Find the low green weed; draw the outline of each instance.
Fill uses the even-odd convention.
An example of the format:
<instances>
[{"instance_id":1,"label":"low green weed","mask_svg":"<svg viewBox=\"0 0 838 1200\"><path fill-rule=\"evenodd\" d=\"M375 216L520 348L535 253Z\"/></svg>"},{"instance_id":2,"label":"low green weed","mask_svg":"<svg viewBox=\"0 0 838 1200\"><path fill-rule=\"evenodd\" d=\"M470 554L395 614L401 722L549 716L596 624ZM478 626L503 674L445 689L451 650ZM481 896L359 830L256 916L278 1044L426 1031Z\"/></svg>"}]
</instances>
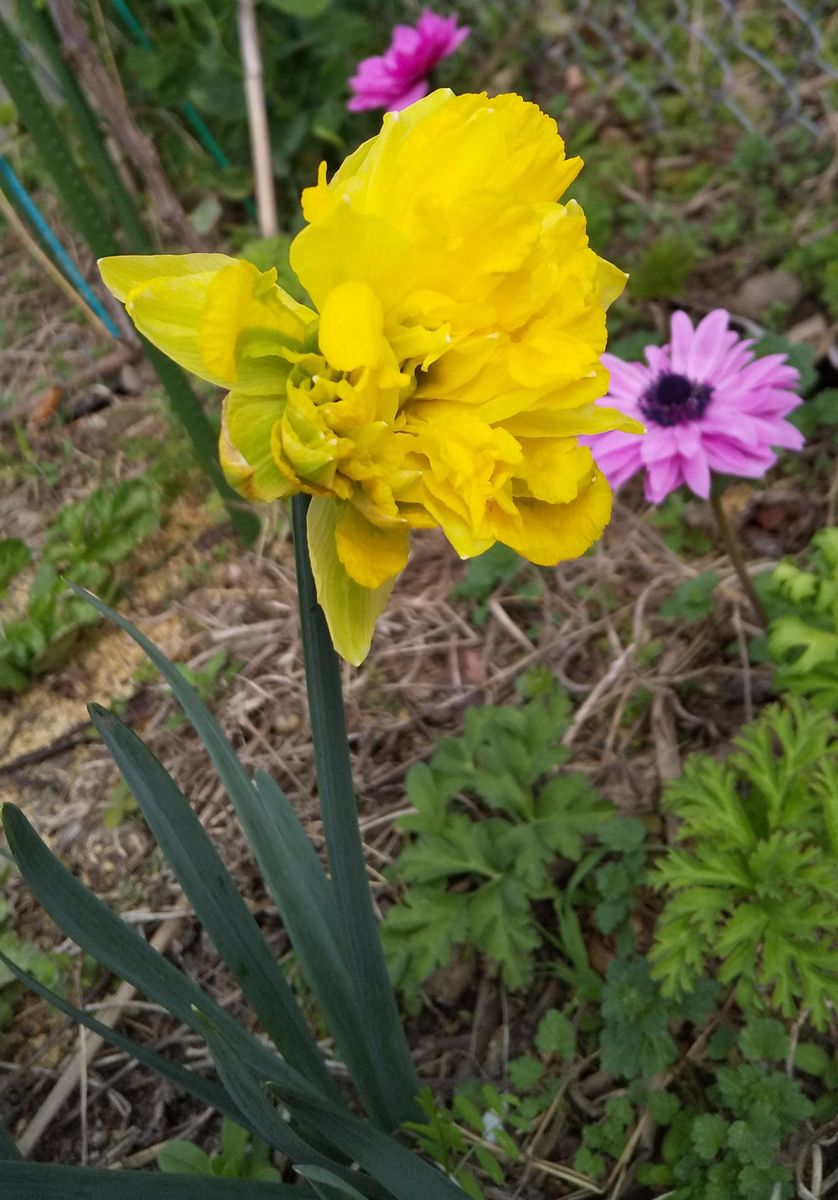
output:
<instances>
[{"instance_id":1,"label":"low green weed","mask_svg":"<svg viewBox=\"0 0 838 1200\"><path fill-rule=\"evenodd\" d=\"M34 943L18 936L13 927L14 917L10 903L0 896L0 951L39 982L48 987L55 988L62 984L70 967L71 961L69 954L41 951ZM4 1030L11 1022L15 1002L23 992L23 988L4 964L0 963L0 1031ZM0 887L4 884L11 870L8 865L0 865Z\"/></svg>"},{"instance_id":2,"label":"low green weed","mask_svg":"<svg viewBox=\"0 0 838 1200\"><path fill-rule=\"evenodd\" d=\"M522 988L532 978L534 953L542 941L532 904L559 895L553 869L561 859L579 862L587 842L612 812L580 772L558 771L570 756L560 742L571 712L569 698L552 683L549 692L532 695L519 706L487 706L467 711L463 736L442 740L429 763L416 765L408 774L407 791L416 812L401 819L398 826L413 837L397 859L393 873L403 883L403 899L388 910L383 925L383 938L392 978L413 1010L419 1005L419 987L460 942L489 957L511 989Z\"/></svg>"},{"instance_id":3,"label":"low green weed","mask_svg":"<svg viewBox=\"0 0 838 1200\"><path fill-rule=\"evenodd\" d=\"M763 1200L771 1195L780 1199L793 1196L793 1176L789 1167L777 1160L784 1141L800 1122L812 1115L813 1106L796 1081L775 1066L784 1059L790 1041L779 1022L746 1025L739 1035L737 1061L717 1068L705 1094L705 1108L682 1104L673 1115L661 1145L662 1162L637 1168L639 1182L669 1189L670 1200Z\"/></svg>"},{"instance_id":4,"label":"low green weed","mask_svg":"<svg viewBox=\"0 0 838 1200\"><path fill-rule=\"evenodd\" d=\"M706 570L680 584L662 603L659 610L661 616L670 619L676 619L687 624L692 624L713 613L715 607L714 592L719 581L717 573L711 570Z\"/></svg>"},{"instance_id":5,"label":"low green weed","mask_svg":"<svg viewBox=\"0 0 838 1200\"><path fill-rule=\"evenodd\" d=\"M470 601L470 619L478 628L485 624L489 611L489 603L497 590L503 587L512 587L519 598L537 598L543 591L542 579L533 572L532 566L515 551L498 542L490 550L468 561L464 577L452 590L452 598Z\"/></svg>"},{"instance_id":6,"label":"low green weed","mask_svg":"<svg viewBox=\"0 0 838 1200\"><path fill-rule=\"evenodd\" d=\"M221 1145L218 1153L210 1155L193 1144L182 1140L171 1141L164 1146L157 1156L158 1165L162 1171L175 1174L245 1179L263 1182L280 1182L282 1177L279 1171L270 1164L270 1152L268 1146L226 1117L222 1122Z\"/></svg>"},{"instance_id":7,"label":"low green weed","mask_svg":"<svg viewBox=\"0 0 838 1200\"><path fill-rule=\"evenodd\" d=\"M649 522L661 531L662 537L669 548L678 555L687 554L701 555L710 552L713 544L711 538L701 529L690 524L687 511L691 502L685 496L681 490L671 494L666 500L651 511L648 515Z\"/></svg>"},{"instance_id":8,"label":"low green weed","mask_svg":"<svg viewBox=\"0 0 838 1200\"><path fill-rule=\"evenodd\" d=\"M801 569L789 560L779 563L771 578L771 591L787 606L786 611L771 621L768 642L769 652L777 665L776 688L807 696L815 704L834 711L838 708L838 526L820 530L812 539L811 570Z\"/></svg>"},{"instance_id":9,"label":"low green weed","mask_svg":"<svg viewBox=\"0 0 838 1200\"><path fill-rule=\"evenodd\" d=\"M22 691L32 677L56 670L66 661L83 630L98 623L99 618L91 607L68 591L65 579L80 584L106 599L114 599L119 589L118 565L158 526L161 515L157 491L147 479L124 480L111 488L98 488L86 498L63 508L47 532L39 564L31 583L24 615L4 622L0 634L0 693ZM13 539L0 545L0 574L8 582L30 562L21 550L22 543Z\"/></svg>"},{"instance_id":10,"label":"low green weed","mask_svg":"<svg viewBox=\"0 0 838 1200\"><path fill-rule=\"evenodd\" d=\"M652 880L667 895L649 961L666 997L682 997L716 960L718 981L734 988L736 999L745 1011L773 1009L789 1017L806 1006L816 1027L824 1028L838 995L838 724L830 713L813 709L796 697L769 707L734 740L735 750L724 763L702 753L688 758L681 778L668 785L662 804L681 819L676 845L659 860Z\"/></svg>"}]
</instances>

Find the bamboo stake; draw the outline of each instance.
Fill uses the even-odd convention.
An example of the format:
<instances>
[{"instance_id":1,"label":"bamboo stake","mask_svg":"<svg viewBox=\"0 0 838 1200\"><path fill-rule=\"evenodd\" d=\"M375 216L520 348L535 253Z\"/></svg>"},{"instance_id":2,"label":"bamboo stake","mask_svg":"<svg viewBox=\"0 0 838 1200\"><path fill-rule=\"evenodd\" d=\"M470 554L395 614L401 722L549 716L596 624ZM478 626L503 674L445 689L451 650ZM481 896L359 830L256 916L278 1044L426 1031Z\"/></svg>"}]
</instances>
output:
<instances>
[{"instance_id":1,"label":"bamboo stake","mask_svg":"<svg viewBox=\"0 0 838 1200\"><path fill-rule=\"evenodd\" d=\"M270 139L263 85L263 71L256 18L254 0L238 0L238 24L251 145L259 227L262 238L276 237L278 230L277 209L271 161Z\"/></svg>"}]
</instances>

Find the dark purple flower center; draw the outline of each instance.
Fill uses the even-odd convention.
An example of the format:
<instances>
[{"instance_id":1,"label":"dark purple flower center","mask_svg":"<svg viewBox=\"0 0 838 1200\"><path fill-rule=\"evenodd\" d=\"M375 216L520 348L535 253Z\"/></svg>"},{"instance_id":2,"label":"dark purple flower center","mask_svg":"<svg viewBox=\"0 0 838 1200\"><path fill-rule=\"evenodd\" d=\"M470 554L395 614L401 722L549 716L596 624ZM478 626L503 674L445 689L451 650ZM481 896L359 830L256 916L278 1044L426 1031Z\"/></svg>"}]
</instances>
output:
<instances>
[{"instance_id":1,"label":"dark purple flower center","mask_svg":"<svg viewBox=\"0 0 838 1200\"><path fill-rule=\"evenodd\" d=\"M638 406L644 417L659 426L668 427L699 419L706 409L713 395L713 388L707 384L692 381L682 375L670 372L662 372L653 381L640 398Z\"/></svg>"}]
</instances>

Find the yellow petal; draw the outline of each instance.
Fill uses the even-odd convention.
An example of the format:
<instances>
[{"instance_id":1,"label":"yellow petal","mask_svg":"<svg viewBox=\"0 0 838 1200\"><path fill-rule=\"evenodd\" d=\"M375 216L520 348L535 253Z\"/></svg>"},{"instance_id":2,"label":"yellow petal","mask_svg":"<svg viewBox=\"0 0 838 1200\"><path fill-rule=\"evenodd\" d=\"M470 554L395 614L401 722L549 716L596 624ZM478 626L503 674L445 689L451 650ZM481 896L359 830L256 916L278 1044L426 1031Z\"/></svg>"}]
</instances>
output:
<instances>
[{"instance_id":1,"label":"yellow petal","mask_svg":"<svg viewBox=\"0 0 838 1200\"><path fill-rule=\"evenodd\" d=\"M524 479L533 498L551 504L565 504L575 499L591 474L592 466L591 451L575 444L575 439L541 438L522 441L523 461L516 469L516 477Z\"/></svg>"},{"instance_id":2,"label":"yellow petal","mask_svg":"<svg viewBox=\"0 0 838 1200\"><path fill-rule=\"evenodd\" d=\"M225 398L222 414L222 431L219 446L222 467L231 486L249 499L268 502L291 495L300 490L298 485L279 469L272 450L272 434L282 415L284 401L278 397L252 396L232 392Z\"/></svg>"},{"instance_id":3,"label":"yellow petal","mask_svg":"<svg viewBox=\"0 0 838 1200\"><path fill-rule=\"evenodd\" d=\"M207 288L197 335L198 348L207 370L217 377L234 381L238 374L236 347L260 272L249 263L239 260L227 266L214 277Z\"/></svg>"},{"instance_id":4,"label":"yellow petal","mask_svg":"<svg viewBox=\"0 0 838 1200\"><path fill-rule=\"evenodd\" d=\"M589 487L585 488L574 501L566 504L550 504L538 500L516 499L519 521L497 508L493 514L491 525L496 537L526 558L539 565L551 566L561 561L581 556L600 536L611 515L612 496L610 488L603 475L597 475Z\"/></svg>"},{"instance_id":5,"label":"yellow petal","mask_svg":"<svg viewBox=\"0 0 838 1200\"><path fill-rule=\"evenodd\" d=\"M336 523L335 536L338 557L349 575L355 582L365 588L374 589L398 575L407 563L410 543L410 530L404 525L381 527L372 523L350 502L342 502Z\"/></svg>"},{"instance_id":6,"label":"yellow petal","mask_svg":"<svg viewBox=\"0 0 838 1200\"><path fill-rule=\"evenodd\" d=\"M383 610L396 579L388 579L375 589L362 587L352 579L338 557L336 542L336 527L338 516L338 502L331 499L314 497L309 507L307 529L310 558L319 602L323 610L335 649L342 657L355 666L359 665L368 653L376 621Z\"/></svg>"},{"instance_id":7,"label":"yellow petal","mask_svg":"<svg viewBox=\"0 0 838 1200\"><path fill-rule=\"evenodd\" d=\"M159 277L180 277L216 272L237 261L225 254L207 254L165 255L125 255L104 257L98 260L98 266L105 285L117 299L124 303L131 291Z\"/></svg>"},{"instance_id":8,"label":"yellow petal","mask_svg":"<svg viewBox=\"0 0 838 1200\"><path fill-rule=\"evenodd\" d=\"M331 365L340 371L351 371L362 366L375 366L387 359L387 347L383 337L383 311L381 302L369 286L363 283L350 281L340 285L329 292L321 309L319 332L319 343L321 351Z\"/></svg>"},{"instance_id":9,"label":"yellow petal","mask_svg":"<svg viewBox=\"0 0 838 1200\"><path fill-rule=\"evenodd\" d=\"M315 314L293 300L275 284L276 271L261 272L251 264L219 255L186 255L111 258L102 260L103 278L124 303L138 330L157 347L185 369L214 384L257 395L280 394L290 367L287 360L302 350Z\"/></svg>"}]
</instances>

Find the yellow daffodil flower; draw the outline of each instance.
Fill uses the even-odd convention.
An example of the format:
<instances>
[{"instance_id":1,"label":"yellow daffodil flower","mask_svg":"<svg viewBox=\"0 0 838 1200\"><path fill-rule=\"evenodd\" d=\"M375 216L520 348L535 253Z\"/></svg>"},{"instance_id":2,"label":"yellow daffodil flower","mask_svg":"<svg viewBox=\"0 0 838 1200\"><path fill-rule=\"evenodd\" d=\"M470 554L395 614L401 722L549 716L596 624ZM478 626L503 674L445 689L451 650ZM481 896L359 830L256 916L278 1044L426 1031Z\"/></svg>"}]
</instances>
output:
<instances>
[{"instance_id":1,"label":"yellow daffodil flower","mask_svg":"<svg viewBox=\"0 0 838 1200\"><path fill-rule=\"evenodd\" d=\"M147 338L185 368L226 389L220 444L221 463L231 484L247 499L270 501L302 491L311 494L308 529L313 574L335 646L353 664L366 657L375 622L408 556L411 529L439 526L461 557L474 556L500 540L538 565L581 555L601 533L610 516L611 491L577 437L613 429L641 432L637 423L595 403L607 390L608 375L599 362L606 343L605 309L624 287L625 275L589 249L583 212L575 202L556 202L581 169L581 159L567 159L554 121L520 96L461 95L440 89L404 110L385 116L381 132L349 156L330 181L322 164L317 184L303 192L304 227L291 246L291 265L313 301L311 309L294 301L276 282L276 273L218 254L107 258L100 263L103 278Z\"/></svg>"}]
</instances>

